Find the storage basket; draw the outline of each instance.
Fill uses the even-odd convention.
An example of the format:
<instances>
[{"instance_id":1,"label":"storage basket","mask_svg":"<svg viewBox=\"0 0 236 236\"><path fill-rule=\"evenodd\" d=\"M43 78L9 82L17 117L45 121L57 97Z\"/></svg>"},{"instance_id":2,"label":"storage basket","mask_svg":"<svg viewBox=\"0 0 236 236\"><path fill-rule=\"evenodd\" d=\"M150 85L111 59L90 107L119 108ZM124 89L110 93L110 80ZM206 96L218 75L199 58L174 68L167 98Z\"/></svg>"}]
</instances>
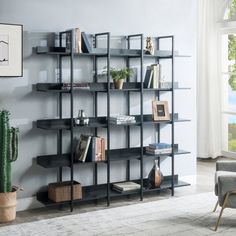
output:
<instances>
[{"instance_id":1,"label":"storage basket","mask_svg":"<svg viewBox=\"0 0 236 236\"><path fill-rule=\"evenodd\" d=\"M71 182L69 181L64 181L66 182L50 183L48 186L48 198L53 201L56 202L60 202L67 201L71 200ZM82 190L81 185L79 182L73 181L73 200L81 199L82 197Z\"/></svg>"}]
</instances>

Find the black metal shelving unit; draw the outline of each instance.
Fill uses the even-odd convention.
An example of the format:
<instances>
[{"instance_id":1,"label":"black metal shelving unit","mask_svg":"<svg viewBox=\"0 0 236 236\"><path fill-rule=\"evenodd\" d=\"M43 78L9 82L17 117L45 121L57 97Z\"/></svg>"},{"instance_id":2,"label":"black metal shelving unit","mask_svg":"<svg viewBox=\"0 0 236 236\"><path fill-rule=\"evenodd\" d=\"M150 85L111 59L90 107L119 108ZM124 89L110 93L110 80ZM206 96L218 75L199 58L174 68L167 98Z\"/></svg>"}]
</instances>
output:
<instances>
[{"instance_id":1,"label":"black metal shelving unit","mask_svg":"<svg viewBox=\"0 0 236 236\"><path fill-rule=\"evenodd\" d=\"M178 176L174 172L175 156L191 153L184 150L173 150L169 153L156 155L146 154L143 142L143 130L148 125L154 126L156 130L156 138L157 142L161 142L160 132L161 126L167 125L171 125L171 144L174 145L174 131L175 123L180 122L187 122L191 120L171 116L171 121L153 121L152 114L143 114L143 97L145 92L154 92L156 100L160 100L162 93L171 93L171 114L175 114L174 103L174 94L175 90L185 90L191 88L174 88L174 57L182 57L174 52L174 36L156 37L156 46L157 50L154 55L148 55L144 53L144 38L143 34L130 35L126 37L127 43L127 49L110 49L110 40L111 37L109 32L96 34L93 36L95 49L93 53L83 53L77 54L73 52L73 30L59 32L60 46L56 52L44 47L36 47L36 54L56 56L58 61L59 69L59 78L57 83L39 83L34 85L34 89L39 92L46 93L53 93L57 94L59 119L51 119L37 120L36 125L37 128L47 130L53 130L57 132L57 153L52 155L45 155L36 157L37 164L42 167L47 168L58 168L58 181L63 181L63 168L70 167L71 190L73 186L75 165L93 165L94 177L94 182L92 186L82 186L82 194L83 198L80 200L73 200L73 190L71 193L71 201L56 203L48 200L46 187L37 194L37 199L46 206L63 205L70 205L71 212L73 209L73 204L85 201L94 200L105 198L109 207L111 198L126 195L139 195L141 201L145 192L159 192L168 188L174 196L174 188L189 185L188 183L178 180ZM132 115L130 111L130 95L135 92L140 94L140 113L135 115L136 123L130 124L116 125L126 127L127 143L127 147L120 149L110 149L110 135L113 124L110 124L110 110L111 104L110 97L112 93L124 93L127 99L127 115ZM74 162L73 157L73 151L74 129L93 129L94 136L98 136L98 129L103 128L107 130L106 145L106 161L98 162ZM111 189L110 172L110 166L111 162L120 161L126 161L126 181L132 180L130 176L131 166L131 159L139 160L140 164L140 178L134 181L141 185L140 190L126 193L119 193ZM147 89L143 87L144 60L151 59L158 63L162 60L171 60L171 78L172 88ZM123 57L126 61L126 65L129 69L132 58L139 59L140 67L140 82L131 82L129 77L122 90L116 90L110 80L110 68L111 58ZM150 189L146 187L147 179L144 178L144 161L150 159L158 159L159 167L161 162L160 159L164 156L169 156L171 159L171 176L165 176L164 181L160 188ZM89 124L86 126L77 126L74 121L74 97L77 93L92 93L94 105L94 116L89 118ZM93 61L93 69L95 73L93 78L93 82L85 82L80 84L86 84L85 88L76 88L73 86L74 82L74 60L78 57L90 57ZM63 89L62 67L64 57L68 57L70 62L70 88ZM98 116L98 93L106 93L107 97L107 112L106 116ZM98 82L98 66L100 58L105 58L107 70L107 82ZM131 147L131 126L137 126L140 130L140 147ZM98 184L98 166L99 162L105 164L107 169L107 182L104 184ZM63 96L70 96L70 117L64 119L62 103ZM63 153L63 132L70 132L70 153ZM166 39L171 40L171 50L160 50L160 41ZM100 36L106 39L106 49L98 49L98 40ZM66 48L62 46L62 38L66 34L69 39L70 49ZM131 49L131 42L134 38L139 40L139 49Z\"/></svg>"}]
</instances>

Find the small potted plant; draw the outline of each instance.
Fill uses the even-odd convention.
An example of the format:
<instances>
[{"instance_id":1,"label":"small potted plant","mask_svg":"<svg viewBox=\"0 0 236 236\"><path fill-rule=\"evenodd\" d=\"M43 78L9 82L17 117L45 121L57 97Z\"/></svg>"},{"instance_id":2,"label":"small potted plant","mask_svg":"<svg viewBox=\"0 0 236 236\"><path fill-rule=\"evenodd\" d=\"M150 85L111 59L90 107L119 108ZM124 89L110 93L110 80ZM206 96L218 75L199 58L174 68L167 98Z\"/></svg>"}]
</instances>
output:
<instances>
[{"instance_id":1,"label":"small potted plant","mask_svg":"<svg viewBox=\"0 0 236 236\"><path fill-rule=\"evenodd\" d=\"M113 79L114 85L116 89L122 89L123 87L124 79L133 74L133 70L128 68L119 69L111 68L110 72Z\"/></svg>"},{"instance_id":2,"label":"small potted plant","mask_svg":"<svg viewBox=\"0 0 236 236\"><path fill-rule=\"evenodd\" d=\"M18 155L18 136L19 130L16 128L10 127L9 123L9 119L10 113L5 110L0 111L0 223L8 222L14 220L16 216L16 195L18 188L12 187L11 182L11 163L17 159Z\"/></svg>"}]
</instances>

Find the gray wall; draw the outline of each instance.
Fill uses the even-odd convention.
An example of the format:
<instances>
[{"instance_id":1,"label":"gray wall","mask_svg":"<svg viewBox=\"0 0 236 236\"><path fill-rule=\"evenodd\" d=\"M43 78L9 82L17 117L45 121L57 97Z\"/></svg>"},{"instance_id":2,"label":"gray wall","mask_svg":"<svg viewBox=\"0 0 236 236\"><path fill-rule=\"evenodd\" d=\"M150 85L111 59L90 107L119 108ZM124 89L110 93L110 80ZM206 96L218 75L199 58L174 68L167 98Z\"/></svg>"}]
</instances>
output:
<instances>
[{"instance_id":1,"label":"gray wall","mask_svg":"<svg viewBox=\"0 0 236 236\"><path fill-rule=\"evenodd\" d=\"M187 58L176 58L175 79L179 81L180 86L191 87L191 90L181 91L176 91L176 111L183 117L191 119L190 123L176 124L176 141L182 149L190 150L191 154L176 157L175 172L182 176L196 175L196 70L195 66L196 54L196 0L151 0L147 1L141 0L98 0L72 0L66 1L58 0L42 1L32 0L10 0L6 1L0 0L0 23L20 23L24 25L24 78L0 78L0 107L10 110L12 117L12 124L20 127L19 160L13 166L13 183L24 188L24 192L19 194L19 198L30 197L36 193L40 187L56 180L56 170L46 170L36 165L35 160L36 155L54 154L56 150L56 134L52 132L47 132L33 128L33 121L45 118L52 118L57 116L56 101L55 95L38 94L32 91L32 85L38 82L49 81L56 81L56 61L52 58L32 54L32 47L45 44L47 33L77 27L89 33L109 31L114 35L122 35L136 33L142 33L146 36L175 35L176 50L183 54L192 55ZM77 59L75 75L78 81L92 80L92 67L90 59ZM76 173L75 178L84 185L92 184L92 166L88 165L84 167L78 165L75 169ZM75 116L79 108L84 108L88 115L92 115L92 97L88 95L76 95ZM112 164L111 180L124 180L125 172L124 163L120 162ZM124 130L117 129L112 132L112 148L125 146ZM113 104L112 112L124 112L126 101L121 95L113 95L112 100ZM146 127L144 133L145 139L143 143L147 144L154 140L153 127ZM145 94L145 112L150 113L153 95ZM166 174L170 174L170 157L162 160L162 171ZM102 164L99 168L99 181L104 183L106 175L105 168ZM138 177L139 173L138 162L133 161L132 177ZM101 94L100 99L101 107L99 111L101 115L105 113L105 97ZM164 142L169 140L169 127L164 127L162 137ZM132 111L137 113L138 97L132 97ZM145 161L145 176L152 166L152 161ZM134 129L132 142L133 146L138 145L138 139L134 139L138 130ZM68 79L68 65L65 61L63 75ZM65 98L65 105L64 116L68 115L68 100ZM112 65L124 65L123 61L112 61ZM66 132L64 150L68 149L67 142L69 138ZM134 61L132 66L136 67L138 63ZM168 95L164 95L163 99L169 99ZM101 129L100 134L105 134ZM113 42L118 41L115 37Z\"/></svg>"}]
</instances>

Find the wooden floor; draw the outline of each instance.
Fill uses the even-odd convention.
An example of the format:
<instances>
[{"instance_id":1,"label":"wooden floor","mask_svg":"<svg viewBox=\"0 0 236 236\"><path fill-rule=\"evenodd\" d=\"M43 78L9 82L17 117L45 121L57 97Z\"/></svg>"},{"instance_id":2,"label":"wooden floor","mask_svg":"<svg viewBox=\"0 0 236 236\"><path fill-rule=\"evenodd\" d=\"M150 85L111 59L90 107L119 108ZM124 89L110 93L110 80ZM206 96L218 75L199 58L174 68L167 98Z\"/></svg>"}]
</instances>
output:
<instances>
[{"instance_id":1,"label":"wooden floor","mask_svg":"<svg viewBox=\"0 0 236 236\"><path fill-rule=\"evenodd\" d=\"M70 212L68 208L57 210L59 209L43 208L30 210L21 212L17 212L17 219L13 222L9 224L18 224L18 223L34 221L44 219L72 214L74 214L105 209L107 208L106 201L99 200L96 204L96 202L92 203L92 202L75 207L73 213ZM208 159L198 159L197 164L197 169L196 184L189 186L178 188L176 188L175 193L175 197L179 197L189 195L193 195L199 193L205 192L209 192L213 191L214 187L214 180L215 164L216 160ZM112 200L111 207L115 207L139 203L139 196L133 196L131 197ZM172 197L169 190L167 190L159 194L155 194L145 195L143 202L147 202L160 200ZM219 159L227 160L227 158L221 158Z\"/></svg>"}]
</instances>

